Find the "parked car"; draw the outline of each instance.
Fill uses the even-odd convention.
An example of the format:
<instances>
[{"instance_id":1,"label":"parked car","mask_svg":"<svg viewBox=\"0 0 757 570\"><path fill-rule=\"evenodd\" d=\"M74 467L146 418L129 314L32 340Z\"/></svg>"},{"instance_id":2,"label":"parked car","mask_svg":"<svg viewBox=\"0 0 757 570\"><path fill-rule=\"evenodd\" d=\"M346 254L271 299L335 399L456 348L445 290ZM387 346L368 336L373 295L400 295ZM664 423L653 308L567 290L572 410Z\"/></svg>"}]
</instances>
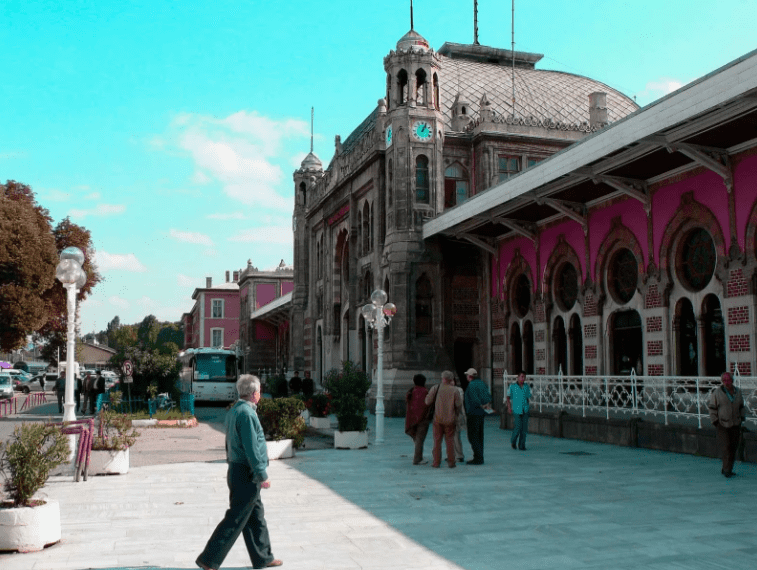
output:
<instances>
[{"instance_id":1,"label":"parked car","mask_svg":"<svg viewBox=\"0 0 757 570\"><path fill-rule=\"evenodd\" d=\"M11 375L6 373L7 369L3 369L5 370L0 371L0 399L12 398L14 395L13 383L14 381Z\"/></svg>"},{"instance_id":2,"label":"parked car","mask_svg":"<svg viewBox=\"0 0 757 570\"><path fill-rule=\"evenodd\" d=\"M33 377L30 383L30 386L33 387L35 382L39 383L42 378L45 386L41 386L43 390L48 391L52 390L58 377L58 374L54 372L46 372L37 375Z\"/></svg>"},{"instance_id":3,"label":"parked car","mask_svg":"<svg viewBox=\"0 0 757 570\"><path fill-rule=\"evenodd\" d=\"M28 393L31 391L30 384L29 384L32 380L32 375L20 369L3 369L0 373L11 378L11 383L13 391L18 391Z\"/></svg>"},{"instance_id":4,"label":"parked car","mask_svg":"<svg viewBox=\"0 0 757 570\"><path fill-rule=\"evenodd\" d=\"M105 381L105 389L108 390L120 382L119 378L114 372L110 371L102 371L101 373Z\"/></svg>"}]
</instances>

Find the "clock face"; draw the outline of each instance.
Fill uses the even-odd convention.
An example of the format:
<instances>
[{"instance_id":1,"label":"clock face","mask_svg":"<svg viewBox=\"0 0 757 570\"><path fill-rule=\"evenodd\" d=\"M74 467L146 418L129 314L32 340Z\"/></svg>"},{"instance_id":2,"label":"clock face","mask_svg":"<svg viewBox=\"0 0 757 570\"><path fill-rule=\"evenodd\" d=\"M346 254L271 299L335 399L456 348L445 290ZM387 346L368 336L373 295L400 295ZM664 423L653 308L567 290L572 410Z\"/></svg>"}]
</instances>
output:
<instances>
[{"instance_id":1,"label":"clock face","mask_svg":"<svg viewBox=\"0 0 757 570\"><path fill-rule=\"evenodd\" d=\"M392 138L393 132L392 127L393 126L389 125L386 130L386 139L385 137L387 147L391 145L392 143Z\"/></svg>"},{"instance_id":2,"label":"clock face","mask_svg":"<svg viewBox=\"0 0 757 570\"><path fill-rule=\"evenodd\" d=\"M413 123L411 131L414 138L421 141L430 141L433 135L433 130L431 125L428 121L420 120Z\"/></svg>"}]
</instances>

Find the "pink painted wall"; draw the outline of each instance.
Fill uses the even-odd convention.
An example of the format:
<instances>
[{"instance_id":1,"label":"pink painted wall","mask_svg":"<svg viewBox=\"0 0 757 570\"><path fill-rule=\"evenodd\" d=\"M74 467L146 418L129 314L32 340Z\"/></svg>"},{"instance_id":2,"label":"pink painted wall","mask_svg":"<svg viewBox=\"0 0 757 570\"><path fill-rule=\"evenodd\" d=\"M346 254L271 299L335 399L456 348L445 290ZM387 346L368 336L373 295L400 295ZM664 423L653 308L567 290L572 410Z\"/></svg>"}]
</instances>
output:
<instances>
[{"instance_id":1,"label":"pink painted wall","mask_svg":"<svg viewBox=\"0 0 757 570\"><path fill-rule=\"evenodd\" d=\"M746 226L757 199L757 156L753 156L745 159L737 165L734 175L734 180L735 188L739 190L735 193L735 202L737 235L738 243L743 252L748 247L754 248L754 244L745 244L746 230Z\"/></svg>"},{"instance_id":2,"label":"pink painted wall","mask_svg":"<svg viewBox=\"0 0 757 570\"><path fill-rule=\"evenodd\" d=\"M211 329L216 328L224 328L224 346L228 346L234 343L239 337L239 325L240 303L238 290L214 290L201 293L204 297L205 308L204 313L205 317L203 325L204 346L210 346L212 340L211 333ZM211 318L212 304L213 299L224 299L224 318Z\"/></svg>"},{"instance_id":3,"label":"pink painted wall","mask_svg":"<svg viewBox=\"0 0 757 570\"><path fill-rule=\"evenodd\" d=\"M255 285L256 290L255 301L255 309L258 309L274 300L277 297L276 292L276 285L272 283L259 283Z\"/></svg>"},{"instance_id":4,"label":"pink painted wall","mask_svg":"<svg viewBox=\"0 0 757 570\"><path fill-rule=\"evenodd\" d=\"M542 274L540 278L544 278L543 274L552 252L559 241L560 235L564 235L566 243L572 247L579 259L580 266L576 268L579 271L581 279L580 284L583 284L586 273L585 250L584 236L582 227L577 223L571 220L568 220L555 226L547 229L540 235L540 250L542 254L540 273Z\"/></svg>"},{"instance_id":5,"label":"pink painted wall","mask_svg":"<svg viewBox=\"0 0 757 570\"><path fill-rule=\"evenodd\" d=\"M516 249L519 249L521 254L532 270L532 277L535 281L534 286L539 282L540 278L538 271L536 260L536 254L534 243L524 237L518 237L501 245L498 257L495 258L494 269L492 272L492 295L501 299L505 298L503 287L503 281L507 273L509 265L513 258Z\"/></svg>"},{"instance_id":6,"label":"pink painted wall","mask_svg":"<svg viewBox=\"0 0 757 570\"><path fill-rule=\"evenodd\" d=\"M281 284L281 294L282 296L287 294L292 291L293 291L294 286L293 281L283 281Z\"/></svg>"},{"instance_id":7,"label":"pink painted wall","mask_svg":"<svg viewBox=\"0 0 757 570\"><path fill-rule=\"evenodd\" d=\"M259 321L255 321L255 340L272 340L276 338L276 329L271 325L267 323Z\"/></svg>"}]
</instances>

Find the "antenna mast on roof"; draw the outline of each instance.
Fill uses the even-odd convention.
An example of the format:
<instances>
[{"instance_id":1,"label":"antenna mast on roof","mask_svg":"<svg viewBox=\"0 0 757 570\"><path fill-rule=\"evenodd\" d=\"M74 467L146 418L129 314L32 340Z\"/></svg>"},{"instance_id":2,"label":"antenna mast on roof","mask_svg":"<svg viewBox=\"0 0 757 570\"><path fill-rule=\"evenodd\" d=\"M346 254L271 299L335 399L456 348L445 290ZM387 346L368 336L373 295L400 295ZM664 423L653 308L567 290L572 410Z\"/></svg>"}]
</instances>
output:
<instances>
[{"instance_id":1,"label":"antenna mast on roof","mask_svg":"<svg viewBox=\"0 0 757 570\"><path fill-rule=\"evenodd\" d=\"M515 6L515 0L512 0L512 12L511 27L512 49L511 53L512 59L512 75L511 79L512 87L512 109L513 117L515 117L515 106L516 102L515 91L515 51L514 28Z\"/></svg>"},{"instance_id":2,"label":"antenna mast on roof","mask_svg":"<svg viewBox=\"0 0 757 570\"><path fill-rule=\"evenodd\" d=\"M477 4L477 0L474 0L474 45L479 45L478 34L478 24L477 15L478 9Z\"/></svg>"},{"instance_id":3,"label":"antenna mast on roof","mask_svg":"<svg viewBox=\"0 0 757 570\"><path fill-rule=\"evenodd\" d=\"M413 20L413 4L412 0L410 2L410 29L412 30L414 29Z\"/></svg>"},{"instance_id":4,"label":"antenna mast on roof","mask_svg":"<svg viewBox=\"0 0 757 570\"><path fill-rule=\"evenodd\" d=\"M314 112L314 107L311 106L311 128L310 147L310 151L312 154L313 150L313 132Z\"/></svg>"}]
</instances>

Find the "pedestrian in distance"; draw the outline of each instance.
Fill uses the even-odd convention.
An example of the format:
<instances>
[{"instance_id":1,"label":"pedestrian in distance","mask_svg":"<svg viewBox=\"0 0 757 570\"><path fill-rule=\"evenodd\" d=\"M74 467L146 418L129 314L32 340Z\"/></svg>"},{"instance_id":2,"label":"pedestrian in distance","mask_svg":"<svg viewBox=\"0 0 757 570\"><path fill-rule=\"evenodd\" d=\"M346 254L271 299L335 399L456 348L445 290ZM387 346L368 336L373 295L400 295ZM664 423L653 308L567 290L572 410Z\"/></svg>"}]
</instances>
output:
<instances>
[{"instance_id":1,"label":"pedestrian in distance","mask_svg":"<svg viewBox=\"0 0 757 570\"><path fill-rule=\"evenodd\" d=\"M65 394L66 380L66 374L65 370L60 372L59 376L56 380L54 386L54 390L56 394L57 398L58 406L58 413L63 413L63 403Z\"/></svg>"},{"instance_id":2,"label":"pedestrian in distance","mask_svg":"<svg viewBox=\"0 0 757 570\"><path fill-rule=\"evenodd\" d=\"M465 406L467 417L468 438L473 452L473 458L466 463L470 465L480 465L484 463L484 417L491 412L491 395L487 386L478 376L477 371L473 368L469 368L465 373L468 383L465 393Z\"/></svg>"},{"instance_id":3,"label":"pedestrian in distance","mask_svg":"<svg viewBox=\"0 0 757 570\"><path fill-rule=\"evenodd\" d=\"M517 378L517 381L509 386L506 403L508 412L513 416L513 429L511 439L511 448L526 451L526 437L528 432L529 410L529 401L531 397L531 391L530 387L526 382L526 372L520 371Z\"/></svg>"},{"instance_id":4,"label":"pedestrian in distance","mask_svg":"<svg viewBox=\"0 0 757 570\"><path fill-rule=\"evenodd\" d=\"M426 382L426 377L422 374L417 374L413 377L414 387L409 390L406 395L406 400L405 433L413 439L414 443L413 465L418 465L428 462L423 460L423 449L425 440L429 427L433 410L425 402L428 391L425 386Z\"/></svg>"},{"instance_id":5,"label":"pedestrian in distance","mask_svg":"<svg viewBox=\"0 0 757 570\"><path fill-rule=\"evenodd\" d=\"M79 413L86 414L91 406L92 393L93 389L94 380L91 373L87 372L84 379L82 383L82 398L81 405Z\"/></svg>"},{"instance_id":6,"label":"pedestrian in distance","mask_svg":"<svg viewBox=\"0 0 757 570\"><path fill-rule=\"evenodd\" d=\"M75 403L75 411L76 409L78 414L79 412L81 405L81 396L83 385L82 379L80 375L76 375L75 382L75 391L74 395Z\"/></svg>"},{"instance_id":7,"label":"pedestrian in distance","mask_svg":"<svg viewBox=\"0 0 757 570\"><path fill-rule=\"evenodd\" d=\"M94 395L94 400L91 404L93 415L97 410L97 402L98 396L105 394L105 380L100 369L96 370L96 376L94 382L94 390L93 397Z\"/></svg>"},{"instance_id":8,"label":"pedestrian in distance","mask_svg":"<svg viewBox=\"0 0 757 570\"><path fill-rule=\"evenodd\" d=\"M433 446L432 455L434 468L439 468L441 463L441 441L445 439L448 466L452 469L456 467L454 448L454 434L457 418L462 409L462 399L457 389L454 385L454 377L452 372L447 370L442 373L441 383L433 387L426 397L425 404L434 406L433 427Z\"/></svg>"},{"instance_id":9,"label":"pedestrian in distance","mask_svg":"<svg viewBox=\"0 0 757 570\"><path fill-rule=\"evenodd\" d=\"M457 463L464 463L465 461L461 437L461 431L467 429L467 416L464 404L457 419L454 440L455 459ZM461 386L461 382L456 375L454 379L454 384L464 402L464 392Z\"/></svg>"},{"instance_id":10,"label":"pedestrian in distance","mask_svg":"<svg viewBox=\"0 0 757 570\"><path fill-rule=\"evenodd\" d=\"M302 380L299 375L299 371L295 371L293 377L289 381L289 386L291 394L297 394L301 393L303 388L302 384Z\"/></svg>"},{"instance_id":11,"label":"pedestrian in distance","mask_svg":"<svg viewBox=\"0 0 757 570\"><path fill-rule=\"evenodd\" d=\"M273 557L260 491L271 486L267 472L268 462L267 449L264 434L255 409L262 395L260 381L256 376L244 374L240 376L236 386L239 399L228 412L225 420L227 460L228 465L227 482L230 493L230 505L224 517L211 536L205 548L195 562L202 570L218 570L241 532L254 569L281 566L283 562Z\"/></svg>"},{"instance_id":12,"label":"pedestrian in distance","mask_svg":"<svg viewBox=\"0 0 757 570\"><path fill-rule=\"evenodd\" d=\"M725 371L721 377L722 385L713 391L708 402L709 415L712 423L716 430L718 445L722 454L722 466L721 473L727 478L734 476L733 467L741 433L741 426L745 416L745 408L742 393L733 383L732 375Z\"/></svg>"}]
</instances>

